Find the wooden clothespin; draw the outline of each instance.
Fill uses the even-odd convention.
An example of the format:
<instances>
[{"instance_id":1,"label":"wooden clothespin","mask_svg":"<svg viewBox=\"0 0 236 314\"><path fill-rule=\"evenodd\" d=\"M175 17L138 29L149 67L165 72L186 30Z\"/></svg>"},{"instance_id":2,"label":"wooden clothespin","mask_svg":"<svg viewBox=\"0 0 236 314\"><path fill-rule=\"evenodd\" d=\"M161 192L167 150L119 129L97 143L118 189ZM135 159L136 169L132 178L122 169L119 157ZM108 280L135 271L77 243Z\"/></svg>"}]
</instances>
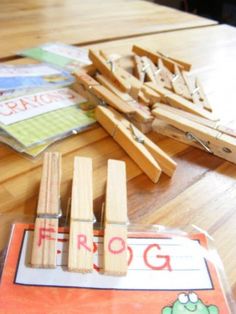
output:
<instances>
[{"instance_id":1,"label":"wooden clothespin","mask_svg":"<svg viewBox=\"0 0 236 314\"><path fill-rule=\"evenodd\" d=\"M236 163L236 131L229 127L223 125L219 122L210 121L206 119L202 118L175 108L164 105L159 105L152 111L157 120L154 129L161 134L169 136L180 141L197 147L231 162ZM161 121L161 125L159 124L159 120Z\"/></svg>"},{"instance_id":2,"label":"wooden clothespin","mask_svg":"<svg viewBox=\"0 0 236 314\"><path fill-rule=\"evenodd\" d=\"M160 86L154 84L150 82L144 84L155 90L160 94L162 98L161 101L166 104L170 104L169 105L195 114L210 120L218 120L213 114L206 110L197 106L191 102L184 98Z\"/></svg>"},{"instance_id":3,"label":"wooden clothespin","mask_svg":"<svg viewBox=\"0 0 236 314\"><path fill-rule=\"evenodd\" d=\"M58 225L58 220L60 216L60 190L61 168L61 155L58 153L45 153L44 157L38 203L37 210L37 217L35 223L35 227L33 241L33 247L31 259L31 263L32 267L45 268L55 268L56 266L57 241Z\"/></svg>"},{"instance_id":4,"label":"wooden clothespin","mask_svg":"<svg viewBox=\"0 0 236 314\"><path fill-rule=\"evenodd\" d=\"M85 273L93 271L93 197L92 174L92 158L76 157L74 161L74 169L72 191L71 213L70 228L69 248L68 267L69 271L72 271Z\"/></svg>"},{"instance_id":5,"label":"wooden clothespin","mask_svg":"<svg viewBox=\"0 0 236 314\"><path fill-rule=\"evenodd\" d=\"M171 81L173 88L174 92L179 95L189 100L192 100L192 97L191 92L188 85L187 85L182 73L182 72L176 64L174 67L174 75Z\"/></svg>"},{"instance_id":6,"label":"wooden clothespin","mask_svg":"<svg viewBox=\"0 0 236 314\"><path fill-rule=\"evenodd\" d=\"M162 171L168 175L168 176L172 176L174 172L176 167L176 163L163 151L147 137L143 134L131 123L116 111L111 108L99 106L96 109L96 119L107 131L113 138L126 152L138 165L149 178L155 183L159 180L160 175Z\"/></svg>"},{"instance_id":7,"label":"wooden clothespin","mask_svg":"<svg viewBox=\"0 0 236 314\"><path fill-rule=\"evenodd\" d=\"M115 65L115 70L113 71L119 79L125 81L127 88L126 92L133 98L139 102L148 106L151 106L156 102L160 101L160 95L156 92L150 89L146 86L134 76L124 69L119 66L120 65ZM112 77L112 74L109 74L109 70L111 72L112 70L108 67L104 72L103 68L98 65L97 68L103 75L109 79ZM96 54L101 60L101 62L109 62L109 56L108 56L102 51L100 51L100 55ZM113 79L112 81L115 85L118 82ZM95 65L96 66L97 62ZM145 94L144 92L145 89Z\"/></svg>"},{"instance_id":8,"label":"wooden clothespin","mask_svg":"<svg viewBox=\"0 0 236 314\"><path fill-rule=\"evenodd\" d=\"M168 68L164 66L162 59L160 58L157 63L158 63L158 81L162 84L159 84L166 88L170 90L172 90L172 82L173 78L174 78L172 73Z\"/></svg>"},{"instance_id":9,"label":"wooden clothespin","mask_svg":"<svg viewBox=\"0 0 236 314\"><path fill-rule=\"evenodd\" d=\"M147 81L150 81L154 83L157 83L157 77L156 72L157 74L157 69L153 63L149 58L145 57L140 57L136 55L134 55L134 73L137 78L143 83L145 82L145 78L147 78Z\"/></svg>"},{"instance_id":10,"label":"wooden clothespin","mask_svg":"<svg viewBox=\"0 0 236 314\"><path fill-rule=\"evenodd\" d=\"M137 121L144 123L147 123L153 120L149 107L145 106L138 102L134 99L127 93L121 91L117 88L115 84L114 84L108 79L104 76L100 74L97 74L96 77L97 81L107 88L126 102L131 106L133 107L135 111L132 117Z\"/></svg>"},{"instance_id":11,"label":"wooden clothespin","mask_svg":"<svg viewBox=\"0 0 236 314\"><path fill-rule=\"evenodd\" d=\"M192 101L196 104L205 109L209 111L213 111L204 92L203 88L199 80L197 78L194 83L190 81L186 73L181 70L190 70L191 65L185 62L168 57L159 52L156 53L151 51L148 49L138 46L133 46L133 51L139 55L134 55L136 66L135 66L137 74L139 71L138 77L144 74L142 77L144 82L145 75L147 76L148 80L154 84L157 84L170 90L174 90L175 93L187 99ZM156 68L152 61L156 63L158 67Z\"/></svg>"},{"instance_id":12,"label":"wooden clothespin","mask_svg":"<svg viewBox=\"0 0 236 314\"><path fill-rule=\"evenodd\" d=\"M124 78L128 81L130 85L130 89L128 93L135 99L139 101L148 106L151 106L156 102L160 101L160 95L156 92L151 89L125 70L121 68L120 67L120 72Z\"/></svg>"},{"instance_id":13,"label":"wooden clothespin","mask_svg":"<svg viewBox=\"0 0 236 314\"><path fill-rule=\"evenodd\" d=\"M161 59L162 59L164 66L168 68L173 74L174 72L174 66L176 65L181 69L187 71L188 71L191 69L191 65L186 62L175 59L165 55L159 52L154 51L145 47L138 45L133 45L132 51L139 56L145 56L152 60L152 61L154 64L158 64L158 60Z\"/></svg>"},{"instance_id":14,"label":"wooden clothespin","mask_svg":"<svg viewBox=\"0 0 236 314\"><path fill-rule=\"evenodd\" d=\"M155 91L144 84L141 88L141 89L139 93L139 99L140 97L141 101L143 96L146 97L148 100L148 106L150 106L150 107L157 102L159 102L161 100L161 96ZM143 95L141 98L141 96L141 92L142 94Z\"/></svg>"},{"instance_id":15,"label":"wooden clothespin","mask_svg":"<svg viewBox=\"0 0 236 314\"><path fill-rule=\"evenodd\" d=\"M107 185L106 190L105 213L104 247L104 273L109 275L122 276L126 275L128 266L127 247L127 200L126 177L126 172L125 161L109 160L108 162Z\"/></svg>"},{"instance_id":16,"label":"wooden clothespin","mask_svg":"<svg viewBox=\"0 0 236 314\"><path fill-rule=\"evenodd\" d=\"M79 82L75 82L72 86L73 91L74 90L86 99L88 100L92 107L93 106L101 105L103 104L103 100L99 98L94 94L90 91L92 90L87 89L81 84Z\"/></svg>"},{"instance_id":17,"label":"wooden clothespin","mask_svg":"<svg viewBox=\"0 0 236 314\"><path fill-rule=\"evenodd\" d=\"M154 84L158 84L162 86L171 90L172 88L172 80L174 77L173 75L164 65L161 58L157 60L158 65L156 67L150 58L146 57L140 57L136 55L134 55L135 61L135 69L136 77L137 77L142 81L140 82L144 82L146 76L147 80L145 81L150 81Z\"/></svg>"},{"instance_id":18,"label":"wooden clothespin","mask_svg":"<svg viewBox=\"0 0 236 314\"><path fill-rule=\"evenodd\" d=\"M141 57L142 63L143 61L143 66L146 72L147 80L148 81L150 81L154 83L158 83L157 69L152 61L148 58L144 56L145 57Z\"/></svg>"},{"instance_id":19,"label":"wooden clothespin","mask_svg":"<svg viewBox=\"0 0 236 314\"><path fill-rule=\"evenodd\" d=\"M181 69L186 71L190 71L192 66L191 64L185 61L174 58L170 56L168 56L157 50L156 53L164 58L168 59L172 61Z\"/></svg>"},{"instance_id":20,"label":"wooden clothespin","mask_svg":"<svg viewBox=\"0 0 236 314\"><path fill-rule=\"evenodd\" d=\"M134 74L137 78L137 79L143 83L144 83L145 79L146 73L141 57L140 57L136 55L134 55Z\"/></svg>"},{"instance_id":21,"label":"wooden clothespin","mask_svg":"<svg viewBox=\"0 0 236 314\"><path fill-rule=\"evenodd\" d=\"M194 103L200 107L212 112L212 108L208 100L201 83L199 79L197 78L196 78L193 80L191 80L187 74L188 73L183 72L183 78L188 88L191 99L193 102Z\"/></svg>"},{"instance_id":22,"label":"wooden clothespin","mask_svg":"<svg viewBox=\"0 0 236 314\"><path fill-rule=\"evenodd\" d=\"M103 56L98 52L90 49L89 52L89 57L93 63L94 66L98 69L100 73L104 74L107 77L118 86L118 88L122 90L123 91L128 91L130 87L128 83L120 76L119 71L119 66L117 69L117 65L115 68L113 61L109 60L105 60Z\"/></svg>"},{"instance_id":23,"label":"wooden clothespin","mask_svg":"<svg viewBox=\"0 0 236 314\"><path fill-rule=\"evenodd\" d=\"M88 75L82 72L76 72L74 74L77 80L77 82L85 88L87 92L91 93L103 102L108 104L121 112L125 113L126 114L131 114L135 112L134 108L128 103L124 101L109 90L98 82Z\"/></svg>"}]
</instances>

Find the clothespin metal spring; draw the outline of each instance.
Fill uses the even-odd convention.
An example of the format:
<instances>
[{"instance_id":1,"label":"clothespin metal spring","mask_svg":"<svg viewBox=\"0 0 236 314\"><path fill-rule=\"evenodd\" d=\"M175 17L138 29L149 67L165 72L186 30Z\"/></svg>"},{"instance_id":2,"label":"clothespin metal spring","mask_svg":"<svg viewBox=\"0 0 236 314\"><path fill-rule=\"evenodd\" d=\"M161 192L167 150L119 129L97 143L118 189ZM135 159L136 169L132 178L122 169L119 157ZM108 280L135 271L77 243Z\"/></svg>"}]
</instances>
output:
<instances>
[{"instance_id":1,"label":"clothespin metal spring","mask_svg":"<svg viewBox=\"0 0 236 314\"><path fill-rule=\"evenodd\" d=\"M200 91L200 87L197 87L192 91L191 96L192 96L196 93Z\"/></svg>"},{"instance_id":2,"label":"clothespin metal spring","mask_svg":"<svg viewBox=\"0 0 236 314\"><path fill-rule=\"evenodd\" d=\"M229 148L225 147L223 147L222 150L226 153L232 153L232 152Z\"/></svg>"},{"instance_id":3,"label":"clothespin metal spring","mask_svg":"<svg viewBox=\"0 0 236 314\"><path fill-rule=\"evenodd\" d=\"M180 75L179 77L179 74L177 74L173 76L172 81L173 82L175 82L178 78L179 80Z\"/></svg>"},{"instance_id":4,"label":"clothespin metal spring","mask_svg":"<svg viewBox=\"0 0 236 314\"><path fill-rule=\"evenodd\" d=\"M104 106L108 105L107 104L105 101L99 98L93 93L91 92L91 88L92 89L94 85L92 86L93 85L89 85L88 89L90 89L88 91L92 96L96 98L99 104L99 105ZM97 84L98 87L100 84ZM82 86L85 90L86 90L86 89Z\"/></svg>"},{"instance_id":5,"label":"clothespin metal spring","mask_svg":"<svg viewBox=\"0 0 236 314\"><path fill-rule=\"evenodd\" d=\"M142 72L146 73L147 70L150 66L150 64L147 64L142 67Z\"/></svg>"},{"instance_id":6,"label":"clothespin metal spring","mask_svg":"<svg viewBox=\"0 0 236 314\"><path fill-rule=\"evenodd\" d=\"M110 65L111 69L111 72L114 73L115 69L115 65L113 60L109 59L108 61L107 59L107 63Z\"/></svg>"},{"instance_id":7,"label":"clothespin metal spring","mask_svg":"<svg viewBox=\"0 0 236 314\"><path fill-rule=\"evenodd\" d=\"M210 144L209 142L205 143L200 139L196 136L189 132L185 132L187 133L185 134L187 139L193 141L195 141L201 145L207 152L213 154L213 152L211 150L208 145Z\"/></svg>"},{"instance_id":8,"label":"clothespin metal spring","mask_svg":"<svg viewBox=\"0 0 236 314\"><path fill-rule=\"evenodd\" d=\"M212 150L209 147L210 142L209 141L205 143L197 137L191 133L189 132L187 132L186 135L187 139L196 141L198 143L208 152L212 154L213 154ZM222 150L226 153L232 153L231 149L230 149L227 147L223 147Z\"/></svg>"},{"instance_id":9,"label":"clothespin metal spring","mask_svg":"<svg viewBox=\"0 0 236 314\"><path fill-rule=\"evenodd\" d=\"M135 130L134 129L132 124L130 122L130 129L133 136L135 140L139 143L144 144L145 142L144 138L141 136L136 134Z\"/></svg>"},{"instance_id":10,"label":"clothespin metal spring","mask_svg":"<svg viewBox=\"0 0 236 314\"><path fill-rule=\"evenodd\" d=\"M62 217L62 212L60 209L59 213L54 214L46 213L41 213L37 214L37 218L48 219L60 219L58 218Z\"/></svg>"}]
</instances>

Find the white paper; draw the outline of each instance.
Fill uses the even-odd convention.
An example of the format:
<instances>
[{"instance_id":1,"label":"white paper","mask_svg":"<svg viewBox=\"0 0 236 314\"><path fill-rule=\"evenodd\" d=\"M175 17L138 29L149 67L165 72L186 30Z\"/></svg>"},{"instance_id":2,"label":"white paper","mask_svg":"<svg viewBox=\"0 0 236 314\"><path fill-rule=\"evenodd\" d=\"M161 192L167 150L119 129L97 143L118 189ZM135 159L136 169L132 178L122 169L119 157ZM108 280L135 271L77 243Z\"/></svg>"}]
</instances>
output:
<instances>
[{"instance_id":1,"label":"white paper","mask_svg":"<svg viewBox=\"0 0 236 314\"><path fill-rule=\"evenodd\" d=\"M15 98L3 101L0 102L0 122L7 125L27 119L31 118L35 116L59 109L78 104L86 101L84 98L72 90L68 88L59 88L59 89L44 91L45 92L36 93Z\"/></svg>"},{"instance_id":2,"label":"white paper","mask_svg":"<svg viewBox=\"0 0 236 314\"><path fill-rule=\"evenodd\" d=\"M85 64L91 64L91 62L89 58L88 57L88 50L84 48L81 48L72 46L68 46L63 44L58 43L52 44L45 44L42 48L47 51L54 53L61 56L75 60Z\"/></svg>"},{"instance_id":3,"label":"white paper","mask_svg":"<svg viewBox=\"0 0 236 314\"><path fill-rule=\"evenodd\" d=\"M103 237L94 237L94 243L98 246L98 250L94 253L94 265L101 267L100 272L94 271L90 274L80 274L67 271L68 245L68 234L58 234L58 240L57 269L35 269L30 267L30 253L32 249L32 231L26 231L21 252L15 280L17 284L48 286L73 287L94 288L100 289L145 290L184 290L213 289L211 280L204 255L204 249L202 249L198 241L178 238L177 239L167 238L129 238L128 241L129 252L133 252L133 257L129 266L127 276L121 277L115 277L102 274L102 266L101 262L103 253ZM171 269L165 268L161 270L153 270L148 267L144 260L144 251L148 252L146 256L149 265L156 266L162 266L166 256L170 256L170 265Z\"/></svg>"},{"instance_id":4,"label":"white paper","mask_svg":"<svg viewBox=\"0 0 236 314\"><path fill-rule=\"evenodd\" d=\"M0 68L0 77L17 77L40 76L44 76L60 74L62 72L58 70L44 64L39 64L41 65L36 64L38 65L15 66L9 65L1 65Z\"/></svg>"}]
</instances>

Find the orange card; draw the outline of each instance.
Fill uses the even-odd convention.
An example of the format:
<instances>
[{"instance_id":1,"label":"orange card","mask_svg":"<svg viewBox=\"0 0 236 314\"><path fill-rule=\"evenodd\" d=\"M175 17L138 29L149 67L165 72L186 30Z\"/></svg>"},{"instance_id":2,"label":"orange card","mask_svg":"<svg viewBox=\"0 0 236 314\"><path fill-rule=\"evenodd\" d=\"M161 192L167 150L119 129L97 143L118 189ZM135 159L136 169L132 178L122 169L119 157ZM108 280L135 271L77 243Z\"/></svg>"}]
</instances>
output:
<instances>
[{"instance_id":1,"label":"orange card","mask_svg":"<svg viewBox=\"0 0 236 314\"><path fill-rule=\"evenodd\" d=\"M93 313L145 313L150 314L155 313L170 314L197 313L202 314L231 313L220 279L217 268L207 247L206 237L201 233L190 236L185 236L167 233L149 233L145 232L129 233L128 244L128 275L123 277L104 276L102 263L103 255L103 233L95 231L94 236L94 272L86 275L67 271L68 247L68 229L59 229L57 241L57 267L53 269L35 269L31 267L30 260L32 247L33 225L16 224L13 228L11 239L2 275L0 287L0 313L84 313L88 314ZM50 234L44 234L41 241L50 241ZM118 241L114 247L119 247Z\"/></svg>"}]
</instances>

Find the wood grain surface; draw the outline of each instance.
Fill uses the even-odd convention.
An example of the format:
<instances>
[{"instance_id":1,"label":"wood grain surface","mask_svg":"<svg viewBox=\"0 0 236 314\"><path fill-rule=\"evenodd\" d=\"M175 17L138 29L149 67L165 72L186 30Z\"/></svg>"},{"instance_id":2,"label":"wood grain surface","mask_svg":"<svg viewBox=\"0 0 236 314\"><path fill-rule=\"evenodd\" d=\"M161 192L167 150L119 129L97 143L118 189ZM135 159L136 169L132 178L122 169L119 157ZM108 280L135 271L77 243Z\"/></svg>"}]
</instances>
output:
<instances>
[{"instance_id":1,"label":"wood grain surface","mask_svg":"<svg viewBox=\"0 0 236 314\"><path fill-rule=\"evenodd\" d=\"M104 202L105 184L108 159L119 159L126 162L128 185L128 210L130 223L151 224L161 224L189 231L204 229L214 240L214 245L222 258L226 272L234 297L236 297L236 265L235 261L236 251L236 165L189 146L164 137L152 132L148 136L172 157L178 164L176 172L172 179L163 174L158 184L153 184L119 146L100 126L91 130L71 137L55 144L50 150L62 152L62 171L61 204L62 209L65 215L71 192L71 186L73 170L73 160L75 156L85 156L93 158L94 192L94 208L98 221L100 220L102 203ZM157 49L193 64L193 73L201 79L214 111L225 120L235 117L235 92L236 66L235 62L236 46L236 29L224 25L182 30L94 44L89 46L95 49L103 49L108 53L130 54L132 44L144 44L151 48ZM35 216L42 162L41 158L34 161L26 159L4 145L0 143L0 217L1 221L0 238L0 249L6 245L12 223L22 221L26 222L33 221ZM139 9L147 6L142 2L132 1ZM12 7L19 7L18 1L12 1ZM12 37L9 41L10 46L14 40ZM12 46L7 52L13 53ZM22 34L23 45L26 43ZM36 9L41 7L35 4ZM16 62L27 62L21 60Z\"/></svg>"},{"instance_id":2,"label":"wood grain surface","mask_svg":"<svg viewBox=\"0 0 236 314\"><path fill-rule=\"evenodd\" d=\"M126 1L122 0L108 1L88 0L46 1L32 0L16 1L0 0L0 37L2 43L0 53L0 58L8 57L17 53L22 49L27 48L51 41L60 41L71 44L82 44L128 37L178 29L203 26L216 24L215 21L182 12L146 1Z\"/></svg>"}]
</instances>

